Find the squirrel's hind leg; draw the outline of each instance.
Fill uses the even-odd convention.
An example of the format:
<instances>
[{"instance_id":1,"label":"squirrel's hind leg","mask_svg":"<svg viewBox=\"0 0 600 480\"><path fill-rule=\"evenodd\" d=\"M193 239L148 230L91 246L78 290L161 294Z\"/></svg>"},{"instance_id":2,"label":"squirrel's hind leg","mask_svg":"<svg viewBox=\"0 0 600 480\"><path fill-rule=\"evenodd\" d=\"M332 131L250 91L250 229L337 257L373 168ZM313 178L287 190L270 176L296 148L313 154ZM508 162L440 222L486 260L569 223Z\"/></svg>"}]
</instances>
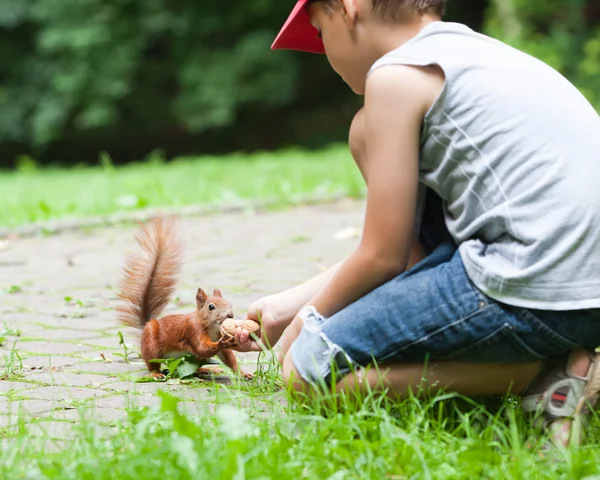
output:
<instances>
[{"instance_id":1,"label":"squirrel's hind leg","mask_svg":"<svg viewBox=\"0 0 600 480\"><path fill-rule=\"evenodd\" d=\"M141 341L141 355L150 373L153 378L160 379L166 377L160 371L160 364L150 361L155 359L159 359L163 357L158 338L159 326L157 321L150 321L143 330Z\"/></svg>"},{"instance_id":2,"label":"squirrel's hind leg","mask_svg":"<svg viewBox=\"0 0 600 480\"><path fill-rule=\"evenodd\" d=\"M217 367L213 368L209 368L199 367L197 371L198 374L203 375L219 375L223 374L223 370L222 369Z\"/></svg>"}]
</instances>

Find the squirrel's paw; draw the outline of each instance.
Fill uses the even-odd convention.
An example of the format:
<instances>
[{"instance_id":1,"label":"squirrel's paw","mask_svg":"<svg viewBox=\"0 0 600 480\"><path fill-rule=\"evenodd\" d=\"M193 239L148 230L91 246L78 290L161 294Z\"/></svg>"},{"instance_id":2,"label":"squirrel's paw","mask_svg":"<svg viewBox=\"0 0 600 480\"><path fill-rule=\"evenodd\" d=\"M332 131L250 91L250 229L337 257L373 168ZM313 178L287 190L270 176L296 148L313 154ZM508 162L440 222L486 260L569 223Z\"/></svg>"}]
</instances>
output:
<instances>
[{"instance_id":1,"label":"squirrel's paw","mask_svg":"<svg viewBox=\"0 0 600 480\"><path fill-rule=\"evenodd\" d=\"M250 373L243 373L243 375L244 379L248 380L252 380L254 378L254 374Z\"/></svg>"},{"instance_id":2,"label":"squirrel's paw","mask_svg":"<svg viewBox=\"0 0 600 480\"><path fill-rule=\"evenodd\" d=\"M235 337L231 335L227 334L228 335L224 335L219 339L219 343L222 348L230 348L236 345Z\"/></svg>"},{"instance_id":3,"label":"squirrel's paw","mask_svg":"<svg viewBox=\"0 0 600 480\"><path fill-rule=\"evenodd\" d=\"M166 377L163 373L157 372L152 372L150 375L153 379L158 380L162 380L166 378Z\"/></svg>"},{"instance_id":4,"label":"squirrel's paw","mask_svg":"<svg viewBox=\"0 0 600 480\"><path fill-rule=\"evenodd\" d=\"M217 367L218 368L207 368L202 367L198 368L197 373L201 375L219 375L223 374L223 370Z\"/></svg>"}]
</instances>

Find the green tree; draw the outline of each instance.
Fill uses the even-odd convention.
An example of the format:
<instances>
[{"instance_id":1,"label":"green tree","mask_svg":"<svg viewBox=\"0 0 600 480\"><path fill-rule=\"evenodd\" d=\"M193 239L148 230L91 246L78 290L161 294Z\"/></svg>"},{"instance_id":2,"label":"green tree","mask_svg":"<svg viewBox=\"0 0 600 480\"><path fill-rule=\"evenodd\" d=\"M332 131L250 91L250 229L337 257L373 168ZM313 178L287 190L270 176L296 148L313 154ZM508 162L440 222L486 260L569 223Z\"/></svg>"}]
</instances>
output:
<instances>
[{"instance_id":1,"label":"green tree","mask_svg":"<svg viewBox=\"0 0 600 480\"><path fill-rule=\"evenodd\" d=\"M272 21L274 10L283 17L288 6L283 2L275 10L271 0L255 0L251 2L199 2L195 0L116 0L109 2L102 0L0 0L0 26L12 41L2 43L0 56L0 141L17 141L43 147L71 131L81 131L106 128L119 122L135 123L140 130L159 128L174 123L193 133L233 123L237 108L257 102L265 109L289 103L297 93L297 61L281 61L282 55L269 50L278 22Z\"/></svg>"},{"instance_id":2,"label":"green tree","mask_svg":"<svg viewBox=\"0 0 600 480\"><path fill-rule=\"evenodd\" d=\"M541 59L559 71L577 86L600 112L600 12L596 0L493 0L490 5L485 29L487 33Z\"/></svg>"},{"instance_id":3,"label":"green tree","mask_svg":"<svg viewBox=\"0 0 600 480\"><path fill-rule=\"evenodd\" d=\"M59 158L76 162L94 159L105 148L119 161L131 160L158 147L167 149L167 153L220 152L235 149L273 148L292 143L316 145L346 138L348 124L360 101L328 66L324 56L270 50L270 45L295 0L211 1L177 0L0 0L0 124L0 166L10 165L18 153L27 153L43 161ZM448 20L466 23L481 31L484 12L486 16L484 31L538 57L561 71L600 109L600 5L597 0L448 0Z\"/></svg>"}]
</instances>

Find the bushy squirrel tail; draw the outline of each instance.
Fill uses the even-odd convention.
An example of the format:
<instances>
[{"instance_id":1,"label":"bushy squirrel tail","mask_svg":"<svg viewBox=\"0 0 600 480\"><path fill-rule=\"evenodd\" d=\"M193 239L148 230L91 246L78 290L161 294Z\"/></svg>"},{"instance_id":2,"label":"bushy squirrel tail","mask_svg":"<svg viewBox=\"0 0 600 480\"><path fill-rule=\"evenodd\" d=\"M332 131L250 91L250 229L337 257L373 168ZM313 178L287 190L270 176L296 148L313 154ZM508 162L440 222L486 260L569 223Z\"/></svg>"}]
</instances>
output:
<instances>
[{"instance_id":1,"label":"bushy squirrel tail","mask_svg":"<svg viewBox=\"0 0 600 480\"><path fill-rule=\"evenodd\" d=\"M136 237L136 241L141 248L141 252L130 254L126 259L119 291L117 297L125 303L117 308L118 316L120 323L129 326L142 329L147 322L158 317L169 302L178 281L182 263L182 245L176 233L176 225L175 220L159 216L154 218L145 225Z\"/></svg>"}]
</instances>

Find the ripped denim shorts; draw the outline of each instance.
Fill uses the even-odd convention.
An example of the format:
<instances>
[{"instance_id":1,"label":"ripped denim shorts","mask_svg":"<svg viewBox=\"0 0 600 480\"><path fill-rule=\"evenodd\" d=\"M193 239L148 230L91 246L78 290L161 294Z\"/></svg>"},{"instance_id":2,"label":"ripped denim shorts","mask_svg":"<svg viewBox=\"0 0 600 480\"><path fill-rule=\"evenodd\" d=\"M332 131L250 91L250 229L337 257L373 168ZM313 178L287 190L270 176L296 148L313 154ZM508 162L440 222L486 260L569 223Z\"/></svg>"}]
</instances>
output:
<instances>
[{"instance_id":1,"label":"ripped denim shorts","mask_svg":"<svg viewBox=\"0 0 600 480\"><path fill-rule=\"evenodd\" d=\"M304 380L311 383L329 382L333 368L342 376L355 368L376 364L447 360L471 362L529 362L563 355L577 347L594 349L600 345L600 309L580 311L543 311L514 307L500 303L486 296L473 285L466 272L456 245L451 242L443 242L424 260L329 318L325 318L310 307L303 310L304 327L291 348L293 363Z\"/></svg>"}]
</instances>

